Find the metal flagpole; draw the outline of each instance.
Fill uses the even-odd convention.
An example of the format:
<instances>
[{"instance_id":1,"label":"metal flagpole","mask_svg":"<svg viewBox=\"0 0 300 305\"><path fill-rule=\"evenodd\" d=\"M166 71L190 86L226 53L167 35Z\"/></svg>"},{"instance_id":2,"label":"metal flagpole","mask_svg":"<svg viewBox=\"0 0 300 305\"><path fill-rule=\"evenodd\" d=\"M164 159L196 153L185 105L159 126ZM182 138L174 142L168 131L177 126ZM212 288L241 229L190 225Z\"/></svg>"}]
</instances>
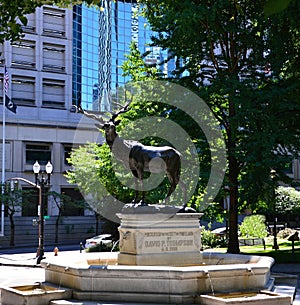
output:
<instances>
[{"instance_id":1,"label":"metal flagpole","mask_svg":"<svg viewBox=\"0 0 300 305\"><path fill-rule=\"evenodd\" d=\"M2 133L2 195L4 194L5 188L4 190L5 176L5 134L6 136L5 130L5 126L6 122L5 121L6 117L5 116L6 112L5 110L6 94L8 87L7 88L8 82L8 77L6 67L5 65L5 70L3 76L3 114ZM4 236L4 211L5 209L3 200L2 199L1 208L1 236Z\"/></svg>"}]
</instances>

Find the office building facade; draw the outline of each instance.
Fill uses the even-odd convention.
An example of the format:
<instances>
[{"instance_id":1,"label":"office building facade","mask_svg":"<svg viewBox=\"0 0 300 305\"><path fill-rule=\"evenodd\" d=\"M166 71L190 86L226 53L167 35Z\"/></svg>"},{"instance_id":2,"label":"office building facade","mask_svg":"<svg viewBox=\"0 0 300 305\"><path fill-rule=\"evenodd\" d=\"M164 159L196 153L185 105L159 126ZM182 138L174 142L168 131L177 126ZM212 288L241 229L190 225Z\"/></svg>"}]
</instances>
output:
<instances>
[{"instance_id":1,"label":"office building facade","mask_svg":"<svg viewBox=\"0 0 300 305\"><path fill-rule=\"evenodd\" d=\"M5 140L5 178L20 177L34 182L32 166L36 160L40 163L42 170L49 160L53 165L53 173L51 179L51 191L69 195L76 200L81 196L75 185L70 185L63 174L71 168L67 159L73 146L77 146L90 141L104 142L102 136L94 126L94 122L75 112L72 106L81 103L84 109L95 111L111 111L112 97L117 99L117 89L129 80L122 75L120 66L128 53L131 41L135 41L142 52L149 50L150 31L145 20L137 15L136 2L102 1L102 8L90 8L84 5L74 6L71 10L50 6L37 8L35 13L28 15L28 24L23 27L24 36L19 42L0 44L0 80L0 98L3 102L3 84L4 66L7 67L9 79L8 96L17 106L17 112L13 113L6 109ZM20 216L37 216L37 200L34 200L32 208L28 210L20 207L16 214ZM46 215L58 215L58 208L55 202L49 201L46 208ZM68 215L89 215L91 211L72 208L65 212ZM159 49L155 49L155 59L158 63L161 56ZM19 187L24 189L32 187L21 181ZM0 112L2 118L2 106Z\"/></svg>"}]
</instances>

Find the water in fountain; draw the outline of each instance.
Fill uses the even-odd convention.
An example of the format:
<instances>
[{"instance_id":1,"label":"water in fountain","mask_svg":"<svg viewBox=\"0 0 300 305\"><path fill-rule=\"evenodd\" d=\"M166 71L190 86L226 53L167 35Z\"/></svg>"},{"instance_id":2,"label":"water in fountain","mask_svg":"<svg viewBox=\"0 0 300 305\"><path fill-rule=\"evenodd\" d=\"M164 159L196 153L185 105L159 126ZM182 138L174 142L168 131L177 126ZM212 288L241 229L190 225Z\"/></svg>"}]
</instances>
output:
<instances>
[{"instance_id":1,"label":"water in fountain","mask_svg":"<svg viewBox=\"0 0 300 305\"><path fill-rule=\"evenodd\" d=\"M118 241L114 242L110 252L113 252L117 245L119 244L120 240L121 239L117 240ZM109 266L108 265L109 258L108 257L105 263L105 266Z\"/></svg>"},{"instance_id":2,"label":"water in fountain","mask_svg":"<svg viewBox=\"0 0 300 305\"><path fill-rule=\"evenodd\" d=\"M112 247L111 252L113 252L116 246L119 244L120 240L121 239L117 240L118 241L114 242Z\"/></svg>"},{"instance_id":3,"label":"water in fountain","mask_svg":"<svg viewBox=\"0 0 300 305\"><path fill-rule=\"evenodd\" d=\"M214 288L210 274L207 270L205 272L208 277L210 285L211 291L213 296L215 296L215 293Z\"/></svg>"}]
</instances>

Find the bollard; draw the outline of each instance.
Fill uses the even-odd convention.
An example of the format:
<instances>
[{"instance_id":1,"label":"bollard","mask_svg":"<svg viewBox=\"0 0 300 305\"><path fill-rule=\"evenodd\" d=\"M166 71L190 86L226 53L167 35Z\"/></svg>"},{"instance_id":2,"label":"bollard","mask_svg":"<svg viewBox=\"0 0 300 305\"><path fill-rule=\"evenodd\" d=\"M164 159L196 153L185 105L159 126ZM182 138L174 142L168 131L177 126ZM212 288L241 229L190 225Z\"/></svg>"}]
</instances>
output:
<instances>
[{"instance_id":1,"label":"bollard","mask_svg":"<svg viewBox=\"0 0 300 305\"><path fill-rule=\"evenodd\" d=\"M58 256L59 249L57 248L59 247L55 247L54 250L54 256Z\"/></svg>"},{"instance_id":2,"label":"bollard","mask_svg":"<svg viewBox=\"0 0 300 305\"><path fill-rule=\"evenodd\" d=\"M82 253L82 251L84 248L82 242L80 242L80 253Z\"/></svg>"}]
</instances>

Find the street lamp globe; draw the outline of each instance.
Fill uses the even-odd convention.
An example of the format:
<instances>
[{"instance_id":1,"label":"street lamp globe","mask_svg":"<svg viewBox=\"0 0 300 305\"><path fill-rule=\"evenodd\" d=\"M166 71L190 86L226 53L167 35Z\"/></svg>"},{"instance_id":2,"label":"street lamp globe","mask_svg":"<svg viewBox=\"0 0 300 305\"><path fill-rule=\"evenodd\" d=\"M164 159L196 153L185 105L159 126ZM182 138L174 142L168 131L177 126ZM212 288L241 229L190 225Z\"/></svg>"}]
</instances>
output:
<instances>
[{"instance_id":1,"label":"street lamp globe","mask_svg":"<svg viewBox=\"0 0 300 305\"><path fill-rule=\"evenodd\" d=\"M40 172L40 163L39 165L38 161L36 161L33 166L33 171L36 175L37 174Z\"/></svg>"},{"instance_id":2,"label":"street lamp globe","mask_svg":"<svg viewBox=\"0 0 300 305\"><path fill-rule=\"evenodd\" d=\"M53 167L51 163L50 162L49 160L45 167L46 171L47 174L51 174L53 170Z\"/></svg>"}]
</instances>

